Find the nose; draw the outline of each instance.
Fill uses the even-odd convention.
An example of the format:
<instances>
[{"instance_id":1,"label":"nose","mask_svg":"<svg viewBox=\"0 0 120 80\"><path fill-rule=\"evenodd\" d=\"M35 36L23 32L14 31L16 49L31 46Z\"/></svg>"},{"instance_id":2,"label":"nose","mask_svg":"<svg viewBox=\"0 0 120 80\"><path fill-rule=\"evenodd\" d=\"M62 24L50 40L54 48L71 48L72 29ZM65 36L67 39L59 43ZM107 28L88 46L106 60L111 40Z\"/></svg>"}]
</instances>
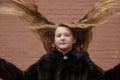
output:
<instances>
[{"instance_id":1,"label":"nose","mask_svg":"<svg viewBox=\"0 0 120 80\"><path fill-rule=\"evenodd\" d=\"M65 36L61 36L60 40L61 38L61 40L65 40Z\"/></svg>"}]
</instances>

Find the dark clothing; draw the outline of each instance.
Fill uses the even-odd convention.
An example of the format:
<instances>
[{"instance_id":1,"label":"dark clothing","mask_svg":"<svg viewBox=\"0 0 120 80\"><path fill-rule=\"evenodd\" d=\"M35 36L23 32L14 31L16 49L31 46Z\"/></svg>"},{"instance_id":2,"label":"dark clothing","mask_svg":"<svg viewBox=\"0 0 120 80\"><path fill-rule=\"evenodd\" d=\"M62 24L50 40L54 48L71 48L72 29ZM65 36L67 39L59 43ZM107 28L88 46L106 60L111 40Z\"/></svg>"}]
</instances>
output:
<instances>
[{"instance_id":1,"label":"dark clothing","mask_svg":"<svg viewBox=\"0 0 120 80\"><path fill-rule=\"evenodd\" d=\"M22 71L16 67L12 64L2 59L0 59L0 77L4 79L2 80L99 80L102 76L104 73L104 72L101 68L96 65L91 61L87 52L79 51L81 52L75 51L77 50L72 50L66 54L64 55L56 49L52 49L49 53L41 57L41 59L34 64L25 71Z\"/></svg>"}]
</instances>

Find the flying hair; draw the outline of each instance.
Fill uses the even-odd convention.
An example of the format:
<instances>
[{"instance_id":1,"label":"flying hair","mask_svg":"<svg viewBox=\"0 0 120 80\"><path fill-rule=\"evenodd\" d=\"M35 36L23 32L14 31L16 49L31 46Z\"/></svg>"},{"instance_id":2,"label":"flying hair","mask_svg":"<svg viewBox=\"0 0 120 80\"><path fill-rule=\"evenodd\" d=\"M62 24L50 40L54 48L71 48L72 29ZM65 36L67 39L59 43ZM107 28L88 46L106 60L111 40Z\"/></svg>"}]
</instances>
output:
<instances>
[{"instance_id":1,"label":"flying hair","mask_svg":"<svg viewBox=\"0 0 120 80\"><path fill-rule=\"evenodd\" d=\"M93 28L102 24L103 24L110 19L115 16L119 15L120 13L120 0L102 0L98 1L90 11L82 17L76 22L64 23L58 25L53 22L50 21L38 11L38 8L36 4L35 5L35 0L0 0L0 14L6 14L15 15L19 17L21 19L25 21L28 25L27 27L33 32L37 33L41 39L41 40L43 43L44 47L46 51L49 51L52 46L54 34L55 29L60 25L65 26L67 26L73 29L77 32L78 41L77 44L77 48L81 48L85 51L87 50L90 42L92 38L92 28Z\"/></svg>"}]
</instances>

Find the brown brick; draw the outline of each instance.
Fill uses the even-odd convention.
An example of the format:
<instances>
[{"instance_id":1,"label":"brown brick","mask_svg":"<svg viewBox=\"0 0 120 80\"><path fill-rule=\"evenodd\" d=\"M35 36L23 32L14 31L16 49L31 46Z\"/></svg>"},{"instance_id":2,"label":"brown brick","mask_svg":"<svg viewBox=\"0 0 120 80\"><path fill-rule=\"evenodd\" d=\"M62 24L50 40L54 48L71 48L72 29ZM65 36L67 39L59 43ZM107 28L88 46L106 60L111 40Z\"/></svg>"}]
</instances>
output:
<instances>
[{"instance_id":1,"label":"brown brick","mask_svg":"<svg viewBox=\"0 0 120 80\"><path fill-rule=\"evenodd\" d=\"M19 68L24 69L25 69L39 59L41 55L45 54L45 50L43 48L41 41L36 38L31 31L27 29L26 24L17 17L16 16L6 15L0 15L0 57L2 57L18 66ZM116 17L114 18L113 18L103 25L97 27L93 29L94 36L92 41L89 47L89 50L90 56L93 60L97 64L104 68L104 69L108 69L119 63L120 63L120 24L119 26L120 21L120 17ZM36 0L39 7L39 11L47 18L52 21L56 23L67 22L77 21L82 17L89 11L91 10L93 6L98 0L40 0L38 1Z\"/></svg>"}]
</instances>

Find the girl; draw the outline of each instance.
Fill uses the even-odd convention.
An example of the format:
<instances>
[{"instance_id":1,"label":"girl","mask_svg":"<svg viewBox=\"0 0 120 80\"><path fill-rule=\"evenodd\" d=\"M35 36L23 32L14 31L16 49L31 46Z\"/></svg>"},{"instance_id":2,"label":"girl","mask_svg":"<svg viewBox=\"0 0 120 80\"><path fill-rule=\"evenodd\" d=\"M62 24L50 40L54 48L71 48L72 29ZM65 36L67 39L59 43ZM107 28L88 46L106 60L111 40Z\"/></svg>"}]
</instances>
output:
<instances>
[{"instance_id":1,"label":"girl","mask_svg":"<svg viewBox=\"0 0 120 80\"><path fill-rule=\"evenodd\" d=\"M66 23L60 24L62 25L57 25L52 22L48 21L42 14L38 12L37 6L35 5L34 0L0 0L0 14L11 14L16 15L22 19L27 20L25 21L29 23L28 28L35 32L42 37L42 41L44 45L44 47L48 53L47 54L42 56L41 59L34 64L26 70L22 71L19 69L13 64L1 58L0 59L0 77L4 80L108 80L114 80L120 80L120 79L119 75L114 76L113 74L119 74L120 70L120 65L117 66L113 69L104 72L101 68L94 64L89 57L87 50L90 40L91 42L92 34L92 28L101 24L102 24L113 16L119 14L119 11L118 13L116 12L111 14L112 9L119 9L120 7L120 0L106 0L100 1L95 5L93 9L77 22ZM111 76L111 78L108 77Z\"/></svg>"},{"instance_id":2,"label":"girl","mask_svg":"<svg viewBox=\"0 0 120 80\"><path fill-rule=\"evenodd\" d=\"M82 48L78 49L78 46L77 46L80 41L80 39L78 42L78 38L76 36L76 31L66 26L58 26L55 31L54 33L54 37L53 41L54 47L46 54L41 57L42 58L26 70L24 71L22 71L16 67L12 64L8 62L3 59L0 60L0 77L1 77L5 80L98 80L103 76L104 72L101 68L96 65L90 60L89 55L87 52L82 50ZM84 41L83 42L84 44ZM82 46L82 43L81 44Z\"/></svg>"}]
</instances>

